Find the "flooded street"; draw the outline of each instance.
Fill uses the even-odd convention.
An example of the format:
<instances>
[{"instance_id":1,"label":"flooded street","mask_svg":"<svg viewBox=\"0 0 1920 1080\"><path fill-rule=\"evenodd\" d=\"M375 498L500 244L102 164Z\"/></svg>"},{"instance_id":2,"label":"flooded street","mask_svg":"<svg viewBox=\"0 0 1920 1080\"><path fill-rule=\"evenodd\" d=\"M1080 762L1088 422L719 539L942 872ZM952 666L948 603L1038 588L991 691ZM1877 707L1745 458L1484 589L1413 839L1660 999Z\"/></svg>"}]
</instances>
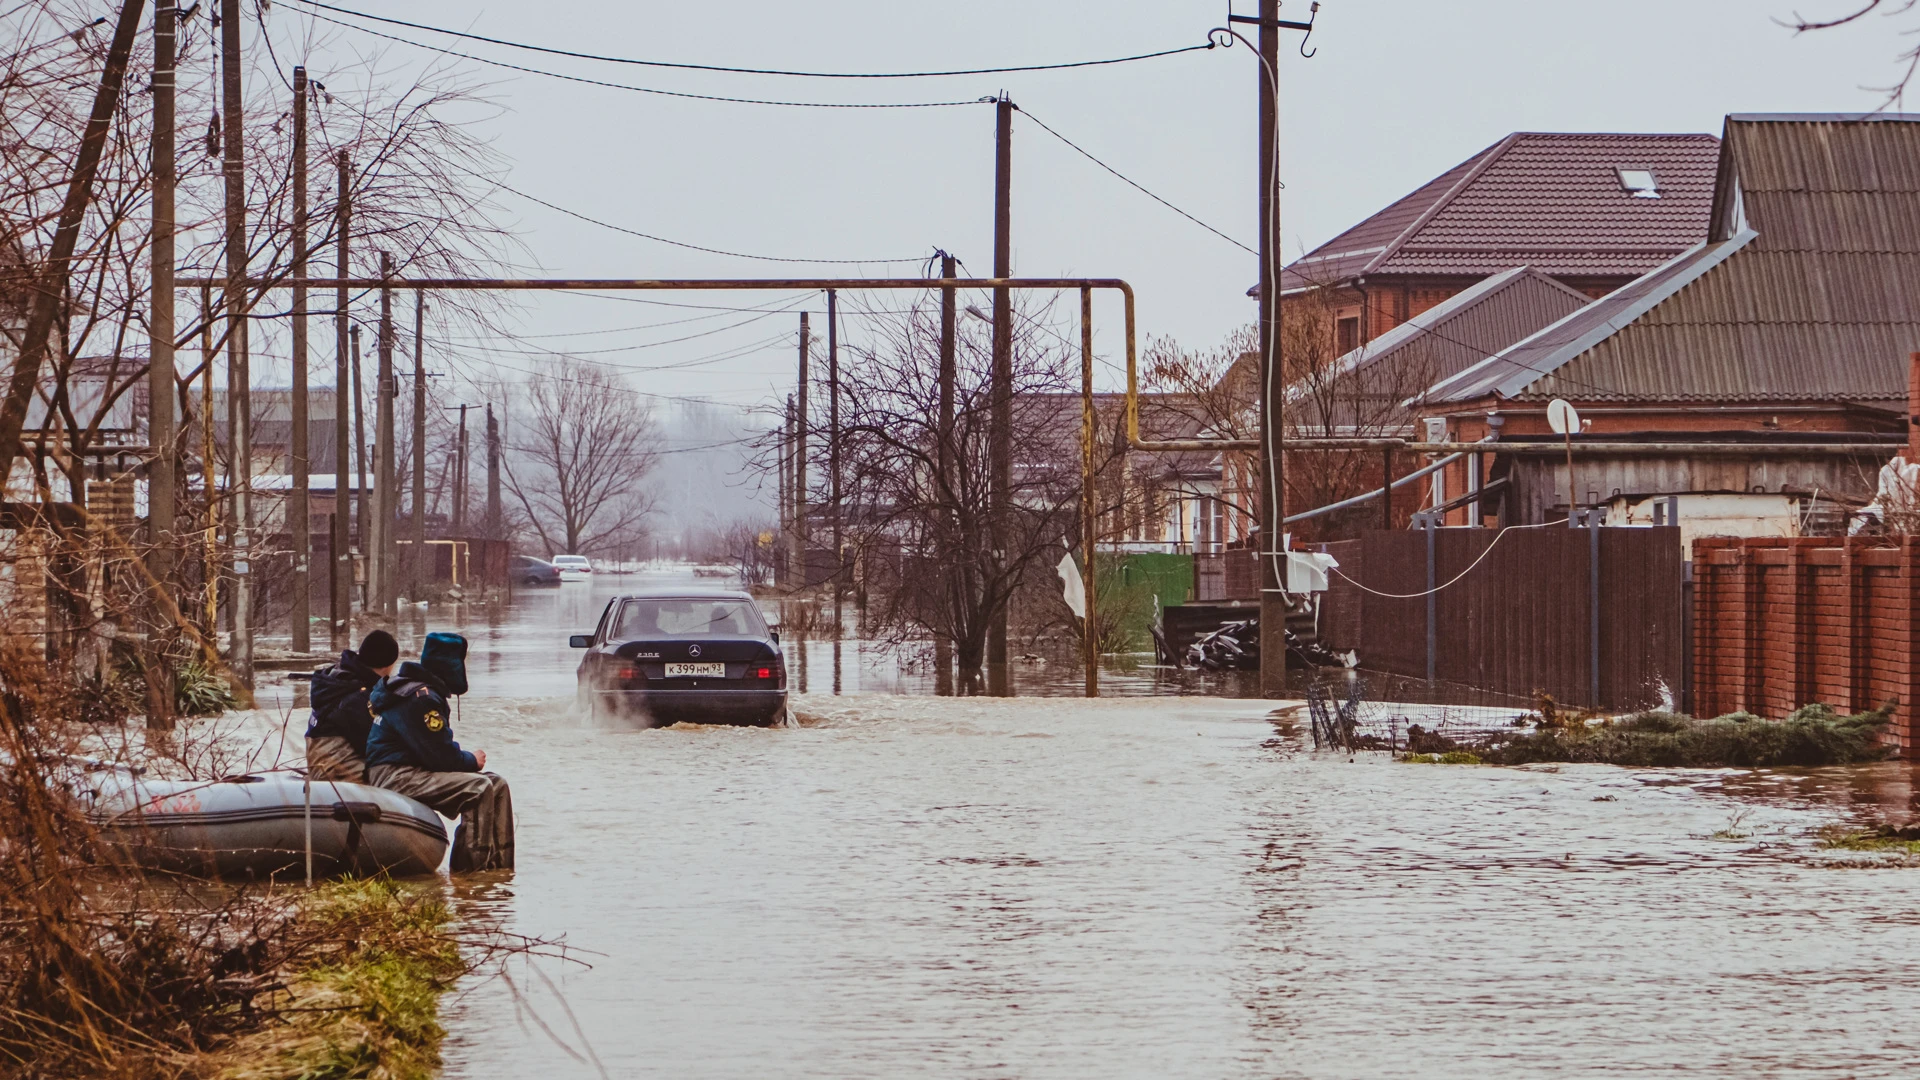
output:
<instances>
[{"instance_id":1,"label":"flooded street","mask_svg":"<svg viewBox=\"0 0 1920 1080\"><path fill-rule=\"evenodd\" d=\"M521 596L501 627L475 626L475 694L462 705L461 736L513 780L520 823L518 872L457 882L460 910L525 935L562 940L581 964L552 959L510 964L510 979L475 979L446 1001L446 1076L897 1077L1350 1077L1671 1075L1902 1076L1920 1049L1920 871L1822 867L1811 831L1868 810L1910 816L1914 775L1905 765L1786 773L1425 766L1307 752L1291 720L1269 718L1270 703L1212 698L959 700L877 694L805 695L800 729L589 730L573 715L567 629L589 629L607 584Z\"/></svg>"}]
</instances>

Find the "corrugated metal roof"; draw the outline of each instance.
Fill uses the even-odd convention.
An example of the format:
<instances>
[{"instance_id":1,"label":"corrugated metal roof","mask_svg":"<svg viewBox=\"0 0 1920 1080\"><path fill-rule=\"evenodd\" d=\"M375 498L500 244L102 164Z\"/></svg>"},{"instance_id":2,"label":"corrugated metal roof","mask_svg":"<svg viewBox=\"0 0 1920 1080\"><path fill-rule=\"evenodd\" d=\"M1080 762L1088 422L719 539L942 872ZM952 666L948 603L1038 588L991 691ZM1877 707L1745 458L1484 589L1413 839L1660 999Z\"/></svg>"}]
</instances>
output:
<instances>
[{"instance_id":1,"label":"corrugated metal roof","mask_svg":"<svg viewBox=\"0 0 1920 1080\"><path fill-rule=\"evenodd\" d=\"M1351 398L1380 399L1399 412L1401 400L1457 373L1590 303L1585 295L1530 267L1515 267L1488 278L1407 321L1336 361L1332 369L1349 385L1325 398L1339 403Z\"/></svg>"},{"instance_id":2,"label":"corrugated metal roof","mask_svg":"<svg viewBox=\"0 0 1920 1080\"><path fill-rule=\"evenodd\" d=\"M1644 274L1705 236L1713 189L1718 140L1706 134L1515 133L1467 160L1286 267L1282 276L1285 289L1336 284L1362 275L1480 276L1522 264L1559 276L1611 276ZM1622 188L1620 168L1653 171L1659 184L1660 198L1637 198Z\"/></svg>"},{"instance_id":3,"label":"corrugated metal roof","mask_svg":"<svg viewBox=\"0 0 1920 1080\"><path fill-rule=\"evenodd\" d=\"M1906 399L1907 355L1920 341L1920 116L1729 116L1716 206L1722 208L1713 240L1432 390L1429 401L1461 401L1492 394L1516 400L1672 401L1856 403L1897 407Z\"/></svg>"}]
</instances>

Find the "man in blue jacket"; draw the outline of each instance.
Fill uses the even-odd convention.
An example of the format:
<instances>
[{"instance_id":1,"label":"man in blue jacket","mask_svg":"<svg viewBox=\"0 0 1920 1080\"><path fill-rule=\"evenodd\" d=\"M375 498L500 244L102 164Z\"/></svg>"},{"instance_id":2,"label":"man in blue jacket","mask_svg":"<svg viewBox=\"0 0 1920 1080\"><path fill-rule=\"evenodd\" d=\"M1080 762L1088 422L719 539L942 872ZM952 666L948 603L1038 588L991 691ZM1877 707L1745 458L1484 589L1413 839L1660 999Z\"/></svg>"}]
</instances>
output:
<instances>
[{"instance_id":1,"label":"man in blue jacket","mask_svg":"<svg viewBox=\"0 0 1920 1080\"><path fill-rule=\"evenodd\" d=\"M514 830L510 791L505 779L484 770L486 752L463 750L452 736L450 698L468 691L465 669L466 640L455 633L429 633L418 663L408 662L373 688L368 701L373 723L367 741L368 782L416 799L442 815L460 818L450 857L451 871L510 869L514 866Z\"/></svg>"},{"instance_id":2,"label":"man in blue jacket","mask_svg":"<svg viewBox=\"0 0 1920 1080\"><path fill-rule=\"evenodd\" d=\"M368 704L370 690L383 678L392 674L400 656L396 640L387 631L376 629L367 635L357 650L344 650L337 663L313 672L310 694L312 709L306 735L307 775L314 780L366 783L366 746L371 720Z\"/></svg>"}]
</instances>

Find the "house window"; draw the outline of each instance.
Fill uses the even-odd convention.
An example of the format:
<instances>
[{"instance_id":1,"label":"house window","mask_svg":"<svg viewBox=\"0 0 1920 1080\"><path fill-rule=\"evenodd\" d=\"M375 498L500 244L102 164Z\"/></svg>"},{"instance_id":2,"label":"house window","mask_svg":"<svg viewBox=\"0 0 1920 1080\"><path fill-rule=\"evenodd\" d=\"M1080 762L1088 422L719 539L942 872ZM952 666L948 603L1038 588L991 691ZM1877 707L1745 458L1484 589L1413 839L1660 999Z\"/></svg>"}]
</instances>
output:
<instances>
[{"instance_id":1,"label":"house window","mask_svg":"<svg viewBox=\"0 0 1920 1080\"><path fill-rule=\"evenodd\" d=\"M1653 171L1621 168L1616 170L1622 188L1636 198L1659 199L1661 195L1657 179Z\"/></svg>"},{"instance_id":2,"label":"house window","mask_svg":"<svg viewBox=\"0 0 1920 1080\"><path fill-rule=\"evenodd\" d=\"M1337 353L1343 355L1359 347L1359 317L1339 318L1336 324L1336 337Z\"/></svg>"}]
</instances>

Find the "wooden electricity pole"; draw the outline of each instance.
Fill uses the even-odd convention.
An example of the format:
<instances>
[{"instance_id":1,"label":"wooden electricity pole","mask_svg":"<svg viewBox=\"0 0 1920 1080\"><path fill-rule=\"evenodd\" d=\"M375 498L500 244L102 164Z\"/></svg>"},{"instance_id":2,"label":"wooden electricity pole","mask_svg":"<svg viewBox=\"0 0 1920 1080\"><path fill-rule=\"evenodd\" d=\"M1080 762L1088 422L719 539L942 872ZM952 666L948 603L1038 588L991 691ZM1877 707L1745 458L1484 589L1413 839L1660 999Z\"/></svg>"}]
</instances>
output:
<instances>
[{"instance_id":1,"label":"wooden electricity pole","mask_svg":"<svg viewBox=\"0 0 1920 1080\"><path fill-rule=\"evenodd\" d=\"M828 379L829 399L829 509L832 520L834 628L834 638L836 642L842 635L842 602L844 559L841 508L841 493L839 399L837 340L837 291L829 289L827 294Z\"/></svg>"},{"instance_id":2,"label":"wooden electricity pole","mask_svg":"<svg viewBox=\"0 0 1920 1080\"><path fill-rule=\"evenodd\" d=\"M395 375L392 362L393 350L392 289L383 283L380 293L380 322L377 348L375 462L377 500L373 513L377 538L375 546L376 584L374 606L381 615L392 616L396 594L394 579L394 528L397 515L396 471L394 433ZM381 277L383 282L393 277L393 259L384 251L381 255Z\"/></svg>"},{"instance_id":3,"label":"wooden electricity pole","mask_svg":"<svg viewBox=\"0 0 1920 1080\"><path fill-rule=\"evenodd\" d=\"M374 539L371 489L373 485L368 461L362 369L361 329L357 324L350 327L353 428L354 432L353 448L357 491L355 512L358 524L357 533L360 558L365 566L365 582L359 609L364 613L375 605L374 584Z\"/></svg>"},{"instance_id":4,"label":"wooden electricity pole","mask_svg":"<svg viewBox=\"0 0 1920 1080\"><path fill-rule=\"evenodd\" d=\"M467 419L468 405L463 403L458 407L460 412L457 447L457 462L452 504L452 520L455 536L464 536L467 519L468 485L468 450Z\"/></svg>"},{"instance_id":5,"label":"wooden electricity pole","mask_svg":"<svg viewBox=\"0 0 1920 1080\"><path fill-rule=\"evenodd\" d=\"M1006 591L1005 575L1012 499L1012 328L1011 289L996 285L993 300L990 436L990 541L997 588ZM1011 136L1014 105L1003 91L996 104L996 131L994 225L994 276L999 279L1011 278L1010 204L1011 186ZM1012 693L1011 674L1008 664L1008 603L1005 595L991 610L987 641L988 694L1006 697Z\"/></svg>"},{"instance_id":6,"label":"wooden electricity pole","mask_svg":"<svg viewBox=\"0 0 1920 1080\"><path fill-rule=\"evenodd\" d=\"M336 354L334 435L335 457L335 493L330 544L331 555L330 598L331 645L335 649L346 649L350 642L353 560L349 528L352 503L348 478L352 454L348 413L356 392L350 383L348 292L343 284L335 289L335 338ZM340 149L336 156L337 189L336 210L336 278L343 281L348 275L351 180L348 152ZM350 490L358 490L362 480L356 473Z\"/></svg>"},{"instance_id":7,"label":"wooden electricity pole","mask_svg":"<svg viewBox=\"0 0 1920 1080\"><path fill-rule=\"evenodd\" d=\"M408 563L408 596L416 603L421 595L428 567L425 553L426 377L423 365L424 291L417 291L414 331L413 459L411 494L411 547Z\"/></svg>"},{"instance_id":8,"label":"wooden electricity pole","mask_svg":"<svg viewBox=\"0 0 1920 1080\"><path fill-rule=\"evenodd\" d=\"M1280 0L1260 0L1258 43L1258 166L1259 264L1258 337L1260 350L1262 477L1261 528L1259 543L1261 686L1263 697L1283 696L1286 689L1286 618L1288 609L1280 575L1285 517L1282 441L1284 437L1284 371L1281 358L1280 211L1278 195L1276 82L1278 57Z\"/></svg>"},{"instance_id":9,"label":"wooden electricity pole","mask_svg":"<svg viewBox=\"0 0 1920 1080\"><path fill-rule=\"evenodd\" d=\"M486 404L486 532L489 540L499 540L499 421L493 420L493 401Z\"/></svg>"},{"instance_id":10,"label":"wooden electricity pole","mask_svg":"<svg viewBox=\"0 0 1920 1080\"><path fill-rule=\"evenodd\" d=\"M793 587L791 572L792 567L793 511L793 480L792 457L795 434L795 403L793 395L789 393L784 404L778 463L779 472L777 481L779 514L780 560L776 583L789 589Z\"/></svg>"},{"instance_id":11,"label":"wooden electricity pole","mask_svg":"<svg viewBox=\"0 0 1920 1080\"><path fill-rule=\"evenodd\" d=\"M173 581L177 500L175 397L177 393L174 339L176 330L174 275L175 243L175 97L176 9L174 0L159 0L155 13L153 86L154 126L152 141L153 193L151 259L150 366L148 384L149 408L149 524L151 547L148 563L155 579L164 584Z\"/></svg>"},{"instance_id":12,"label":"wooden electricity pole","mask_svg":"<svg viewBox=\"0 0 1920 1080\"><path fill-rule=\"evenodd\" d=\"M953 471L955 458L953 446L957 373L956 355L957 321L957 297L954 287L944 286L941 290L941 328L938 382L939 403L936 457L937 471L937 498L943 507L941 524L947 543L952 543L956 534L954 508L958 489ZM954 687L952 682L953 644L950 635L937 633L934 642L936 695L952 695ZM954 256L941 252L941 277L947 280L955 279L957 269ZM942 598L951 603L951 598L941 589Z\"/></svg>"},{"instance_id":13,"label":"wooden electricity pole","mask_svg":"<svg viewBox=\"0 0 1920 1080\"><path fill-rule=\"evenodd\" d=\"M303 65L293 70L293 124L291 276L292 284L291 339L291 489L285 515L291 546L293 569L291 608L291 649L298 654L310 651L310 569L309 480L310 476L307 295L308 223L307 160L307 73Z\"/></svg>"},{"instance_id":14,"label":"wooden electricity pole","mask_svg":"<svg viewBox=\"0 0 1920 1080\"><path fill-rule=\"evenodd\" d=\"M809 403L809 355L810 347L809 314L800 312L796 413L797 423L793 468L793 512L794 524L791 538L790 561L791 588L803 588L807 585L808 501L808 483L807 440L810 420Z\"/></svg>"},{"instance_id":15,"label":"wooden electricity pole","mask_svg":"<svg viewBox=\"0 0 1920 1080\"><path fill-rule=\"evenodd\" d=\"M173 592L176 549L178 467L177 460L174 263L175 255L175 182L176 9L174 0L158 0L154 24L152 172L153 180L148 395L149 570L160 588ZM173 728L173 677L163 649L164 623L157 610L151 620L145 662L148 669L147 727L162 730Z\"/></svg>"},{"instance_id":16,"label":"wooden electricity pole","mask_svg":"<svg viewBox=\"0 0 1920 1080\"><path fill-rule=\"evenodd\" d=\"M251 394L248 325L246 220L241 42L242 12L240 0L221 0L222 34L222 95L225 112L223 134L226 225L226 263L225 304L228 323L228 372L231 454L233 461L233 589L232 606L234 630L229 660L235 674L250 689L253 684L253 621L250 556L251 421Z\"/></svg>"}]
</instances>

